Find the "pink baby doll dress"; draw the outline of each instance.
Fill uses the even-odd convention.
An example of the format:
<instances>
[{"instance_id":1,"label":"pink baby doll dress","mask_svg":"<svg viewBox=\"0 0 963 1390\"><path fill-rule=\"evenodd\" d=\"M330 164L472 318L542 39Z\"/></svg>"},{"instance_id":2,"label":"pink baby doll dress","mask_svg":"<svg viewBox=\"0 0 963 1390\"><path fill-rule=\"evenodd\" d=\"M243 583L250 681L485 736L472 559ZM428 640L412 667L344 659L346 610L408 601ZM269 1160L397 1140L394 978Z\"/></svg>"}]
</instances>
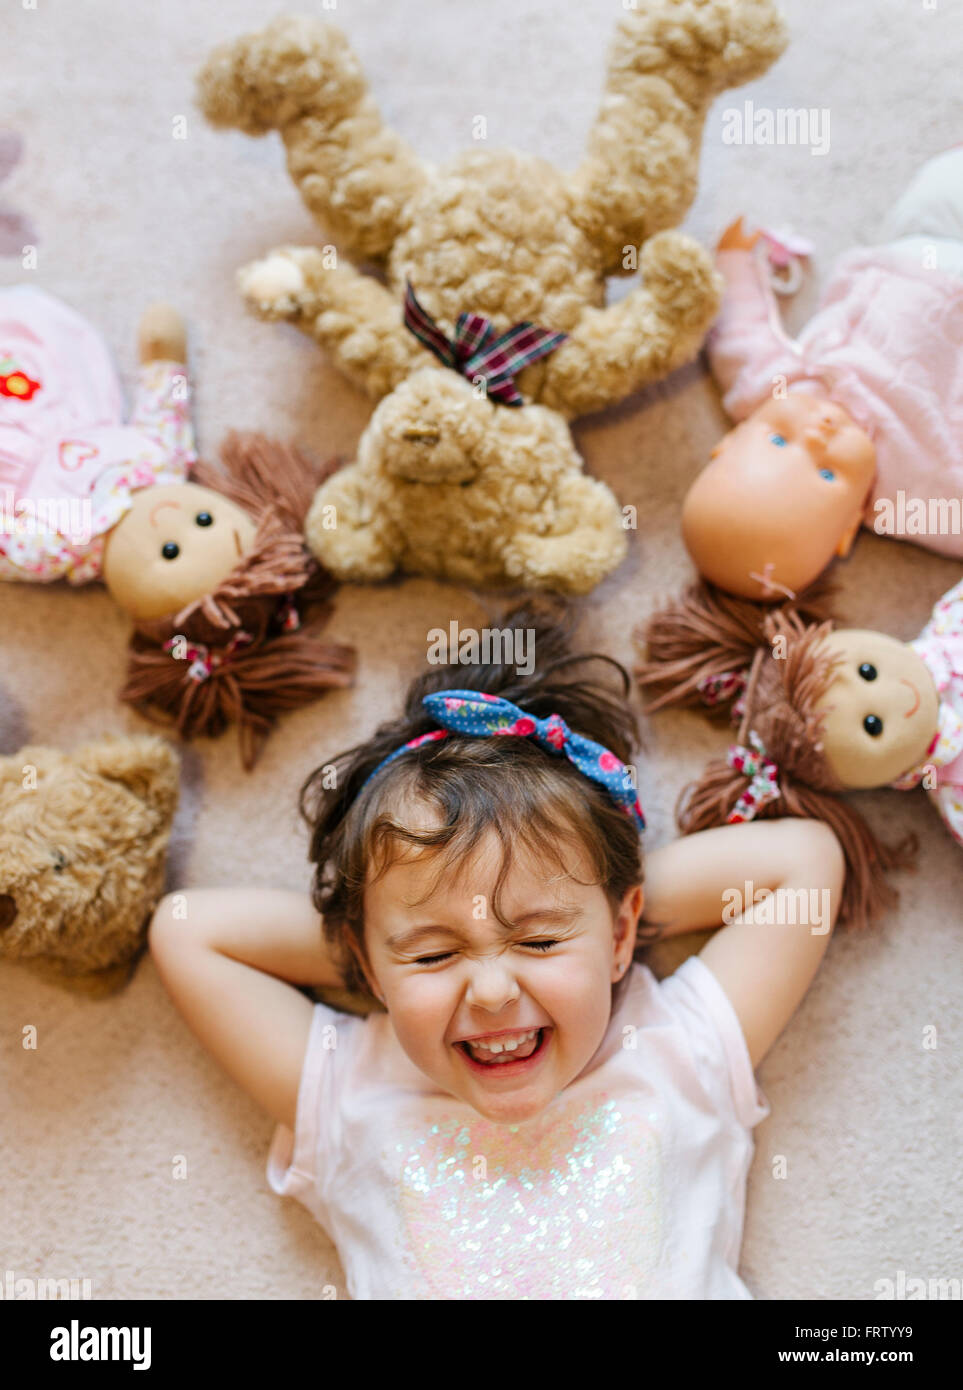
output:
<instances>
[{"instance_id":1,"label":"pink baby doll dress","mask_svg":"<svg viewBox=\"0 0 963 1390\"><path fill-rule=\"evenodd\" d=\"M930 619L918 638L909 644L925 663L933 676L940 699L939 726L927 755L920 764L892 784L898 789L909 789L923 784L954 838L963 846L963 580L937 601Z\"/></svg>"},{"instance_id":2,"label":"pink baby doll dress","mask_svg":"<svg viewBox=\"0 0 963 1390\"><path fill-rule=\"evenodd\" d=\"M0 290L0 579L43 582L64 578L75 585L100 577L105 537L129 509L132 493L145 486L184 483L196 458L190 415L190 390L185 365L163 361L149 362L139 369L134 408L128 425L123 423L124 407L120 382L102 336L71 308L37 287L22 285Z\"/></svg>"}]
</instances>

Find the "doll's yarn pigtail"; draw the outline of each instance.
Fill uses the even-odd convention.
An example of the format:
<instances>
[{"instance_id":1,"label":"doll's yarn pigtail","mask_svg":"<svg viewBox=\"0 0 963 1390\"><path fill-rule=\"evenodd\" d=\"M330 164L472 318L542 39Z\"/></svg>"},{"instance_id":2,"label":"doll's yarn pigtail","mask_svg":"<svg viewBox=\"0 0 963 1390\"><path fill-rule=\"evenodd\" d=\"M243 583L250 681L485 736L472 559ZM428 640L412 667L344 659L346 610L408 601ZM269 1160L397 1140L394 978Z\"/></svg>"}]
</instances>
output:
<instances>
[{"instance_id":1,"label":"doll's yarn pigtail","mask_svg":"<svg viewBox=\"0 0 963 1390\"><path fill-rule=\"evenodd\" d=\"M793 600L788 600L775 608L732 596L706 581L698 581L657 612L635 634L644 654L634 673L642 693L650 697L646 706L648 713L670 706L701 707L709 711L721 711L731 706L739 717L749 671L757 651L765 645L765 623L774 612L796 615L802 623L830 618L833 587L828 580L820 580Z\"/></svg>"}]
</instances>

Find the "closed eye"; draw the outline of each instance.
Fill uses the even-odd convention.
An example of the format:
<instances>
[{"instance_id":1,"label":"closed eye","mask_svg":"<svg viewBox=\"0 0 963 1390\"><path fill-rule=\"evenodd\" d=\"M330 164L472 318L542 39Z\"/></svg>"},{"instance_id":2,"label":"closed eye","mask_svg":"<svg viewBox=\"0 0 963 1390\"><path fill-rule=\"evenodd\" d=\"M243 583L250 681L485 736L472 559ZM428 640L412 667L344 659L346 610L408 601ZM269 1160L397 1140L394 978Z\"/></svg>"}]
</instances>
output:
<instances>
[{"instance_id":1,"label":"closed eye","mask_svg":"<svg viewBox=\"0 0 963 1390\"><path fill-rule=\"evenodd\" d=\"M555 939L547 939L545 940L522 941L515 944L522 947L544 953L560 943ZM454 955L454 952L445 952L416 958L416 964L430 966L450 958Z\"/></svg>"}]
</instances>

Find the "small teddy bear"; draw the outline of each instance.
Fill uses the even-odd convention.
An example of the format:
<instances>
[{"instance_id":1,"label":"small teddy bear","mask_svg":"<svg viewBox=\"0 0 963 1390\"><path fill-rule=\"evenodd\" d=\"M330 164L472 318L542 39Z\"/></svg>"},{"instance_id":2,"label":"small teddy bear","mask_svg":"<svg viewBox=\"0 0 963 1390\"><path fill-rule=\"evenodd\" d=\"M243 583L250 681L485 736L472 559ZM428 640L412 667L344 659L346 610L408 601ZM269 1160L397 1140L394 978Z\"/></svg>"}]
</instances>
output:
<instances>
[{"instance_id":1,"label":"small teddy bear","mask_svg":"<svg viewBox=\"0 0 963 1390\"><path fill-rule=\"evenodd\" d=\"M95 997L113 993L127 981L145 944L147 920L164 890L165 858L178 798L179 760L170 745L155 735L122 738L106 736L87 743L68 754L41 745L27 745L11 756L0 757L0 960L19 961L66 987Z\"/></svg>"},{"instance_id":2,"label":"small teddy bear","mask_svg":"<svg viewBox=\"0 0 963 1390\"><path fill-rule=\"evenodd\" d=\"M349 378L381 402L359 445L358 461L323 484L307 522L308 544L338 579L380 579L398 568L471 583L505 583L584 594L619 563L627 546L618 505L607 487L585 478L566 421L610 405L693 358L720 304L721 280L702 246L674 229L693 200L704 116L716 94L761 75L785 48L786 32L770 0L648 0L622 15L610 57L605 94L580 167L566 175L544 160L508 150L469 150L438 169L423 162L382 121L355 56L341 30L308 16L288 16L213 52L199 76L199 103L211 123L259 136L276 127L285 143L290 171L307 205L340 247L281 247L239 272L242 292L260 318L289 320L324 346ZM641 270L641 284L616 303L606 306L606 278ZM384 272L385 284L349 264L341 252Z\"/></svg>"}]
</instances>

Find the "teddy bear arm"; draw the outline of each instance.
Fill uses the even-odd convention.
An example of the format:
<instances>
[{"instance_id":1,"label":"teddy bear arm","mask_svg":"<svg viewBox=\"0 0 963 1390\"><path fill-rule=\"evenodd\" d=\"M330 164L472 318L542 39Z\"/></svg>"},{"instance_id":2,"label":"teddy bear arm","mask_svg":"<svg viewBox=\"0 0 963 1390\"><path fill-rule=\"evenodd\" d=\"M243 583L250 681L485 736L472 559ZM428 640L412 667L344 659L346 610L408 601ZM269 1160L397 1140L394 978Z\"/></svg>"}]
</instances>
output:
<instances>
[{"instance_id":1,"label":"teddy bear arm","mask_svg":"<svg viewBox=\"0 0 963 1390\"><path fill-rule=\"evenodd\" d=\"M371 582L386 578L395 570L401 547L395 531L372 496L377 481L357 464L349 464L330 477L317 491L306 519L305 538L310 550L335 578L348 582Z\"/></svg>"},{"instance_id":2,"label":"teddy bear arm","mask_svg":"<svg viewBox=\"0 0 963 1390\"><path fill-rule=\"evenodd\" d=\"M259 136L277 128L285 143L289 170L309 210L345 249L359 258L381 259L387 254L397 235L406 204L425 184L426 170L405 141L385 124L370 94L360 63L341 28L310 15L282 15L263 28L213 50L197 78L197 102L210 124Z\"/></svg>"},{"instance_id":3,"label":"teddy bear arm","mask_svg":"<svg viewBox=\"0 0 963 1390\"><path fill-rule=\"evenodd\" d=\"M605 91L589 136L586 157L571 177L575 219L602 254L605 274L627 274L624 258L626 247L640 247L650 235L681 222L695 195L703 126L709 105L720 92L760 76L781 54L787 43L786 27L771 0L641 0L622 15L609 53Z\"/></svg>"},{"instance_id":4,"label":"teddy bear arm","mask_svg":"<svg viewBox=\"0 0 963 1390\"><path fill-rule=\"evenodd\" d=\"M324 347L340 370L375 400L385 396L419 367L435 361L404 324L401 306L397 298L374 277L362 273L331 249L285 246L242 268L238 274L241 291L250 310L264 320L286 319Z\"/></svg>"},{"instance_id":5,"label":"teddy bear arm","mask_svg":"<svg viewBox=\"0 0 963 1390\"><path fill-rule=\"evenodd\" d=\"M707 251L693 239L678 232L663 232L652 238L643 249L641 286L616 303L601 309L587 306L566 342L548 357L539 403L557 409L570 418L607 407L694 358L721 304L722 282Z\"/></svg>"},{"instance_id":6,"label":"teddy bear arm","mask_svg":"<svg viewBox=\"0 0 963 1390\"><path fill-rule=\"evenodd\" d=\"M547 525L517 529L505 543L503 561L508 576L531 587L575 595L588 593L623 560L627 549L627 540L617 500L606 485L583 474L573 472L563 475L552 497L542 504L541 517L548 517Z\"/></svg>"}]
</instances>

